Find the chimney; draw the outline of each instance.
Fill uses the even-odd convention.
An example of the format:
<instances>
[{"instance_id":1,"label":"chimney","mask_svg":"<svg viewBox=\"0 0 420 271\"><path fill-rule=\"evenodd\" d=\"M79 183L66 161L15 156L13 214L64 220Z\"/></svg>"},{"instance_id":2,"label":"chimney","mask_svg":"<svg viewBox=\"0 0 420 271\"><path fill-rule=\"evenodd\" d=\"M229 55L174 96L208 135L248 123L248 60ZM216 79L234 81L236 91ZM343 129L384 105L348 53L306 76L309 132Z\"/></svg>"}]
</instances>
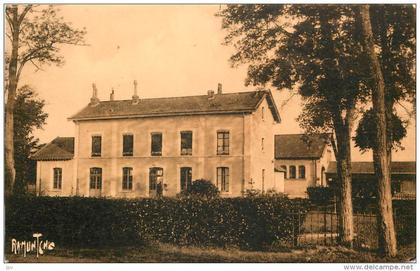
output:
<instances>
[{"instance_id":1,"label":"chimney","mask_svg":"<svg viewBox=\"0 0 420 271\"><path fill-rule=\"evenodd\" d=\"M110 95L110 101L114 101L114 89L112 88Z\"/></svg>"},{"instance_id":2,"label":"chimney","mask_svg":"<svg viewBox=\"0 0 420 271\"><path fill-rule=\"evenodd\" d=\"M92 96L90 100L90 104L88 105L94 106L98 105L100 101L97 96L98 93L95 83L93 83L92 86L93 91Z\"/></svg>"},{"instance_id":3,"label":"chimney","mask_svg":"<svg viewBox=\"0 0 420 271\"><path fill-rule=\"evenodd\" d=\"M214 91L212 90L208 90L208 99L214 99Z\"/></svg>"},{"instance_id":4,"label":"chimney","mask_svg":"<svg viewBox=\"0 0 420 271\"><path fill-rule=\"evenodd\" d=\"M222 94L222 84L220 83L218 83L217 94Z\"/></svg>"},{"instance_id":5,"label":"chimney","mask_svg":"<svg viewBox=\"0 0 420 271\"><path fill-rule=\"evenodd\" d=\"M134 93L132 97L133 103L134 104L138 104L139 100L139 97L137 93L137 88L138 84L136 80L134 80Z\"/></svg>"}]
</instances>

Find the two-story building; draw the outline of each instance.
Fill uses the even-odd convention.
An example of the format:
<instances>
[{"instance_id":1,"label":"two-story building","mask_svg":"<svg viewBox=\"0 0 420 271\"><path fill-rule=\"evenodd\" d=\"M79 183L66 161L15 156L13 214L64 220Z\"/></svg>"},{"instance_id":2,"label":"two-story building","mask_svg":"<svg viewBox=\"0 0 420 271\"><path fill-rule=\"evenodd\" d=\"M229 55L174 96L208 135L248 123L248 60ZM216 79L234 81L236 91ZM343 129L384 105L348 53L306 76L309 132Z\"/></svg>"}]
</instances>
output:
<instances>
[{"instance_id":1,"label":"two-story building","mask_svg":"<svg viewBox=\"0 0 420 271\"><path fill-rule=\"evenodd\" d=\"M75 123L75 138L57 138L36 153L32 158L37 160L37 194L65 196L76 195L82 196L131 197L147 197L159 194L173 196L185 189L196 179L210 179L219 189L224 196L240 196L248 189L270 190L276 187L274 175L274 142L273 129L280 121L280 116L271 93L267 91L256 91L232 93L223 93L220 83L216 94L212 90L205 95L182 97L142 99L137 95L137 85L135 81L133 98L129 100L114 100L112 92L109 101L100 101L97 97L97 89L93 85L93 94L89 104L69 119Z\"/></svg>"},{"instance_id":2,"label":"two-story building","mask_svg":"<svg viewBox=\"0 0 420 271\"><path fill-rule=\"evenodd\" d=\"M331 160L334 160L334 154L331 146L329 142L330 135L326 134L315 135L295 134L282 134L275 136L275 165L276 175L284 176L284 182L280 191L285 193L290 197L307 197L307 188L317 186L327 186L327 182L325 174ZM279 176L279 181L282 179Z\"/></svg>"}]
</instances>

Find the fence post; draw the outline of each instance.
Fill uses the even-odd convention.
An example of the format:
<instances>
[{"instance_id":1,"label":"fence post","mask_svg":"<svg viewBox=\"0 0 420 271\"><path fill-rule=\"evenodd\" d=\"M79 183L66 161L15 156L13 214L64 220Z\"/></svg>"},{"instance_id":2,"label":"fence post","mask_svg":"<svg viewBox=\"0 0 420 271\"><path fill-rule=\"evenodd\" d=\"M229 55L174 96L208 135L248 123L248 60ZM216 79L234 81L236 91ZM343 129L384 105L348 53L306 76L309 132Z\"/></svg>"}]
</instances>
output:
<instances>
[{"instance_id":1,"label":"fence post","mask_svg":"<svg viewBox=\"0 0 420 271\"><path fill-rule=\"evenodd\" d=\"M324 245L327 245L327 210L326 205L327 207L326 203L323 209L324 209Z\"/></svg>"}]
</instances>

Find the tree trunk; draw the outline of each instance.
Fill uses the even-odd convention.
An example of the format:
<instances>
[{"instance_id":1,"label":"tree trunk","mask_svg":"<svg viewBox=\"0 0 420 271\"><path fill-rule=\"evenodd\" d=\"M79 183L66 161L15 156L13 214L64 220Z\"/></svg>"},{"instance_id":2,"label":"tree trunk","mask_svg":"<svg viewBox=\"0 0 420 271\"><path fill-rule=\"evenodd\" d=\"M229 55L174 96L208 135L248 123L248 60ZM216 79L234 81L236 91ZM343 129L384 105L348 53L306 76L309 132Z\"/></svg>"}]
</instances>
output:
<instances>
[{"instance_id":1,"label":"tree trunk","mask_svg":"<svg viewBox=\"0 0 420 271\"><path fill-rule=\"evenodd\" d=\"M350 144L351 126L349 122L345 125L336 123L335 127L337 139L337 172L340 192L339 195L339 242L343 245L349 247L353 247L354 232L352 199L351 170L351 149Z\"/></svg>"},{"instance_id":2,"label":"tree trunk","mask_svg":"<svg viewBox=\"0 0 420 271\"><path fill-rule=\"evenodd\" d=\"M15 181L14 152L14 146L13 142L14 136L14 124L13 119L14 105L17 86L17 69L18 59L19 37L19 28L18 9L16 5L11 6L12 24L13 27L12 32L12 50L11 57L9 65L9 74L7 90L7 99L5 107L5 192L6 196L13 194L13 190Z\"/></svg>"},{"instance_id":3,"label":"tree trunk","mask_svg":"<svg viewBox=\"0 0 420 271\"><path fill-rule=\"evenodd\" d=\"M397 245L393 218L391 189L390 166L390 159L388 150L387 133L387 123L385 103L385 84L379 61L376 54L375 49L368 5L361 6L361 13L362 25L365 42L366 50L372 66L372 73L375 85L372 91L372 97L373 109L375 113L377 125L377 137L373 149L373 155L375 171L378 183L379 225L381 245L380 249L385 255L393 257L397 255Z\"/></svg>"}]
</instances>

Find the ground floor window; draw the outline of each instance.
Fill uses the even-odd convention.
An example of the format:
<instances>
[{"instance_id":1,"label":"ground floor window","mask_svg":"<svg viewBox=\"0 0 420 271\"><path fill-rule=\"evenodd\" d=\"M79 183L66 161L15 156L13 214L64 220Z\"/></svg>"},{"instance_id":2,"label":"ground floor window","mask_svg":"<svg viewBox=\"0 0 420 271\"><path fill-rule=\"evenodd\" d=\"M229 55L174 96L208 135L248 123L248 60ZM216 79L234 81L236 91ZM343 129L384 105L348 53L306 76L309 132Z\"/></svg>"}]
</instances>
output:
<instances>
[{"instance_id":1,"label":"ground floor window","mask_svg":"<svg viewBox=\"0 0 420 271\"><path fill-rule=\"evenodd\" d=\"M162 195L163 189L163 169L159 167L154 167L149 169L149 192L152 196L155 195Z\"/></svg>"},{"instance_id":2,"label":"ground floor window","mask_svg":"<svg viewBox=\"0 0 420 271\"><path fill-rule=\"evenodd\" d=\"M222 192L229 192L229 168L227 167L218 167L217 170L217 186L220 190Z\"/></svg>"},{"instance_id":3,"label":"ground floor window","mask_svg":"<svg viewBox=\"0 0 420 271\"><path fill-rule=\"evenodd\" d=\"M90 171L90 189L101 189L102 185L102 168L91 168Z\"/></svg>"},{"instance_id":4,"label":"ground floor window","mask_svg":"<svg viewBox=\"0 0 420 271\"><path fill-rule=\"evenodd\" d=\"M289 166L289 179L296 179L296 166Z\"/></svg>"},{"instance_id":5,"label":"ground floor window","mask_svg":"<svg viewBox=\"0 0 420 271\"><path fill-rule=\"evenodd\" d=\"M182 167L180 170L180 183L181 191L187 191L192 182L192 168L190 167Z\"/></svg>"},{"instance_id":6,"label":"ground floor window","mask_svg":"<svg viewBox=\"0 0 420 271\"><path fill-rule=\"evenodd\" d=\"M61 189L62 187L62 168L54 168L53 171L53 188L56 189Z\"/></svg>"},{"instance_id":7,"label":"ground floor window","mask_svg":"<svg viewBox=\"0 0 420 271\"><path fill-rule=\"evenodd\" d=\"M125 167L123 168L123 172L122 189L125 190L132 190L133 185L133 181L132 170L134 170L130 167Z\"/></svg>"},{"instance_id":8,"label":"ground floor window","mask_svg":"<svg viewBox=\"0 0 420 271\"><path fill-rule=\"evenodd\" d=\"M299 167L299 178L301 179L305 179L306 177L306 173L305 166L301 165Z\"/></svg>"}]
</instances>

